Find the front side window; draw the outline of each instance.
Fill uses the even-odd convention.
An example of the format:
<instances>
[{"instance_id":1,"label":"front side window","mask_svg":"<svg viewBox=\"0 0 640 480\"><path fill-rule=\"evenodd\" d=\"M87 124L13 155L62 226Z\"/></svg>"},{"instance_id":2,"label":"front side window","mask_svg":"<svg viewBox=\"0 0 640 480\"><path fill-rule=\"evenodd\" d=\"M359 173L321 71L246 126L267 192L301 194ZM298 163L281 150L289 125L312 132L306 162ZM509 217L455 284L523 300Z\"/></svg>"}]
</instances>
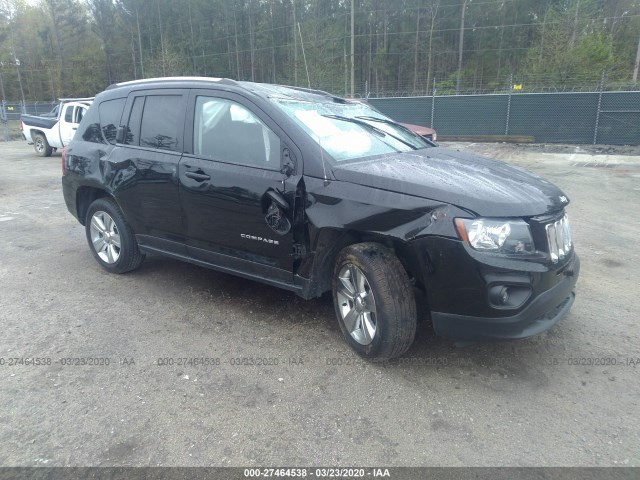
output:
<instances>
[{"instance_id":1,"label":"front side window","mask_svg":"<svg viewBox=\"0 0 640 480\"><path fill-rule=\"evenodd\" d=\"M329 102L314 102L285 98L273 98L272 101L291 118L310 136L337 161L343 161L385 154L411 151L432 146L424 140L365 104L358 102L335 103Z\"/></svg>"},{"instance_id":2,"label":"front side window","mask_svg":"<svg viewBox=\"0 0 640 480\"><path fill-rule=\"evenodd\" d=\"M280 140L278 136L250 111L238 103L229 100L210 97L198 96L196 102L194 125L194 154L225 162L276 170L280 170Z\"/></svg>"},{"instance_id":3,"label":"front side window","mask_svg":"<svg viewBox=\"0 0 640 480\"><path fill-rule=\"evenodd\" d=\"M73 113L74 107L71 105L66 107L64 120L68 123L73 123Z\"/></svg>"},{"instance_id":4,"label":"front side window","mask_svg":"<svg viewBox=\"0 0 640 480\"><path fill-rule=\"evenodd\" d=\"M146 97L140 129L140 136L139 145L142 147L176 151L180 151L182 147L179 137L180 127L180 118L183 118L179 114L182 110L182 97L179 95L152 95Z\"/></svg>"}]
</instances>

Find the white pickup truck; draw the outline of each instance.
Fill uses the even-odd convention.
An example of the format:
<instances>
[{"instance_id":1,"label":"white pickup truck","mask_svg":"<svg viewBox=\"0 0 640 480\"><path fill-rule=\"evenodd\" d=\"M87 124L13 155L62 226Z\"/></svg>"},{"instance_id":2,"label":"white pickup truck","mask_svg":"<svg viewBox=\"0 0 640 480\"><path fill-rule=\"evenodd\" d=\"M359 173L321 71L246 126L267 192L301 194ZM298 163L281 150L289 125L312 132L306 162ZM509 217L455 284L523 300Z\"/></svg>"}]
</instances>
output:
<instances>
[{"instance_id":1,"label":"white pickup truck","mask_svg":"<svg viewBox=\"0 0 640 480\"><path fill-rule=\"evenodd\" d=\"M37 155L45 157L51 156L52 152L67 145L72 139L81 120L91 104L93 98L80 98L76 99L60 99L60 103L50 112L41 116L21 115L21 126L23 135L29 144L33 144Z\"/></svg>"}]
</instances>

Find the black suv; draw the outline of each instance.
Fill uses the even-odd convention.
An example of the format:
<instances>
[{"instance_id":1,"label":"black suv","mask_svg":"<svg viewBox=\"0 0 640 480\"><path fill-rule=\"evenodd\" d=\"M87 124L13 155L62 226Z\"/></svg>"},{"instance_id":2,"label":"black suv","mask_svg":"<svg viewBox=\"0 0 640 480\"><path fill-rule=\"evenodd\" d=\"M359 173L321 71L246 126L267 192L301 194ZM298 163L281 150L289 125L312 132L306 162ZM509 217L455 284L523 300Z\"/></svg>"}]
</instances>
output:
<instances>
[{"instance_id":1,"label":"black suv","mask_svg":"<svg viewBox=\"0 0 640 480\"><path fill-rule=\"evenodd\" d=\"M573 290L579 271L565 208L569 200L556 186L531 173L494 160L442 148L418 136L367 105L314 90L209 78L157 78L117 84L98 94L63 156L63 192L68 209L85 227L89 247L102 268L118 274L138 268L146 253L158 253L289 290L306 299L332 291L337 319L347 342L361 355L371 358L390 358L404 353L413 342L416 328L416 290L422 291L436 333L459 341L523 338L546 330L566 314L574 300Z\"/></svg>"}]
</instances>

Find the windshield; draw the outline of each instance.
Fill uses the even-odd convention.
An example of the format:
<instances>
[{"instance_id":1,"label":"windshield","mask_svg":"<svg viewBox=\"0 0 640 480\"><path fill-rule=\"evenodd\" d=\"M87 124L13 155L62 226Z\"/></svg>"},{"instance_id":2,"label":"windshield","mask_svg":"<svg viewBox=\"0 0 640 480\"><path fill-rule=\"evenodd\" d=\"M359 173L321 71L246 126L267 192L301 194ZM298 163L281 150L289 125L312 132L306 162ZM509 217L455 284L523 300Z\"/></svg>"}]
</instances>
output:
<instances>
[{"instance_id":1,"label":"windshield","mask_svg":"<svg viewBox=\"0 0 640 480\"><path fill-rule=\"evenodd\" d=\"M384 154L411 151L432 146L428 142L383 115L371 107L359 102L344 103L329 103L309 102L297 99L271 98L273 102L299 125L337 161L343 161Z\"/></svg>"}]
</instances>

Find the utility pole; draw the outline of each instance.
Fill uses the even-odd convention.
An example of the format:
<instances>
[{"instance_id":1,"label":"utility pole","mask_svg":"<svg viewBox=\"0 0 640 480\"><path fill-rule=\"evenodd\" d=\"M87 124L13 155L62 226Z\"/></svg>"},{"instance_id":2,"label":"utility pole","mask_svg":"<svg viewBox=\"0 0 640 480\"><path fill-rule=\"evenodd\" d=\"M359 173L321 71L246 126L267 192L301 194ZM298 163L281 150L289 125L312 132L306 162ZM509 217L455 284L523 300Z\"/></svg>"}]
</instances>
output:
<instances>
[{"instance_id":1,"label":"utility pole","mask_svg":"<svg viewBox=\"0 0 640 480\"><path fill-rule=\"evenodd\" d=\"M19 71L20 62L16 55L14 46L11 46L11 51L14 61L15 66L21 94L22 99L23 111L26 107L26 104L23 86L21 78L20 69ZM12 34L12 43L13 45L13 31ZM24 110L23 113L27 113Z\"/></svg>"},{"instance_id":2,"label":"utility pole","mask_svg":"<svg viewBox=\"0 0 640 480\"><path fill-rule=\"evenodd\" d=\"M141 39L140 22L139 24L138 7L136 2L136 19L137 27L138 39L138 43L140 59L141 74L142 78L145 78L143 60L143 55Z\"/></svg>"},{"instance_id":3,"label":"utility pole","mask_svg":"<svg viewBox=\"0 0 640 480\"><path fill-rule=\"evenodd\" d=\"M635 84L637 81L639 68L640 66L640 40L639 38L638 44L636 58L634 66L633 77L632 79Z\"/></svg>"},{"instance_id":4,"label":"utility pole","mask_svg":"<svg viewBox=\"0 0 640 480\"><path fill-rule=\"evenodd\" d=\"M162 22L160 12L159 0L155 1L157 3L159 27L160 36L161 50L162 68L163 76L166 76L165 61L165 53L163 36L162 27Z\"/></svg>"},{"instance_id":5,"label":"utility pole","mask_svg":"<svg viewBox=\"0 0 640 480\"><path fill-rule=\"evenodd\" d=\"M1 69L4 65L4 63L2 62L0 62L0 93L2 97L2 101L5 101L6 99L5 91L4 87L4 83Z\"/></svg>"},{"instance_id":6,"label":"utility pole","mask_svg":"<svg viewBox=\"0 0 640 480\"><path fill-rule=\"evenodd\" d=\"M355 21L354 17L355 7L355 0L351 0L351 78L350 76L351 84L351 98L355 98L355 59L354 55L355 45L355 39L354 35L355 31Z\"/></svg>"}]
</instances>

